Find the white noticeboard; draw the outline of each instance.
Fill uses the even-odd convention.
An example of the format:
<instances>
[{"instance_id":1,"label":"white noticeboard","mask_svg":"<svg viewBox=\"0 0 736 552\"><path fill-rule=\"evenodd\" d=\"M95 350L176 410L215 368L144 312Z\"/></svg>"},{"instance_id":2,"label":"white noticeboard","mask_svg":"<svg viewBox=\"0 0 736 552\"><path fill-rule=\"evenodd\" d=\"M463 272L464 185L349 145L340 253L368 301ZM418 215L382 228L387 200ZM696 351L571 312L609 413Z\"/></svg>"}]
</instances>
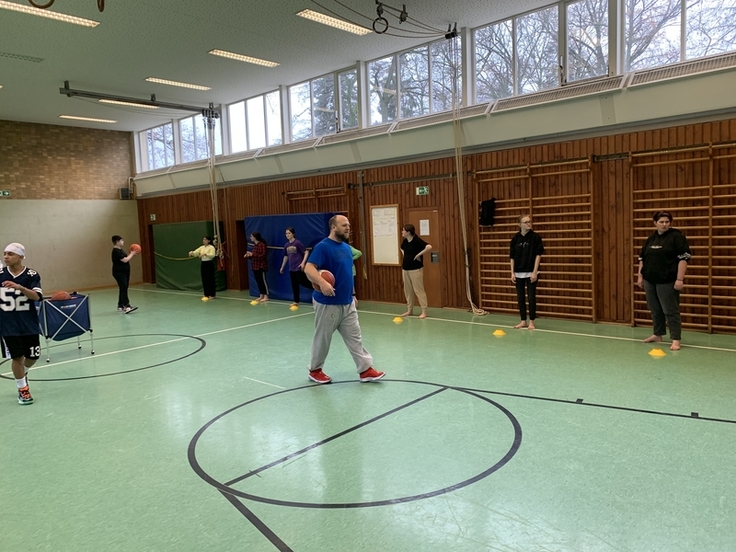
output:
<instances>
[{"instance_id":1,"label":"white noticeboard","mask_svg":"<svg viewBox=\"0 0 736 552\"><path fill-rule=\"evenodd\" d=\"M371 206L372 263L380 265L400 265L399 252L398 205Z\"/></svg>"}]
</instances>

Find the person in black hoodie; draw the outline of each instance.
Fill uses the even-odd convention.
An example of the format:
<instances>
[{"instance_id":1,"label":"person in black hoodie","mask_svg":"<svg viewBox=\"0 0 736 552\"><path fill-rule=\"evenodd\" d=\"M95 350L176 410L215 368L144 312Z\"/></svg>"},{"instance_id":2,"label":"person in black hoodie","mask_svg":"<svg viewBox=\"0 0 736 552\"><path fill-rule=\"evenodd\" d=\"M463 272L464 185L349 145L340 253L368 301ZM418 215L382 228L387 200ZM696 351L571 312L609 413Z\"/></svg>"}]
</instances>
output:
<instances>
[{"instance_id":1,"label":"person in black hoodie","mask_svg":"<svg viewBox=\"0 0 736 552\"><path fill-rule=\"evenodd\" d=\"M684 286L684 279L688 262L691 257L689 246L685 236L678 230L671 227L672 215L666 211L658 211L652 216L657 229L647 240L641 250L639 257L637 285L645 290L647 302L653 321L653 334L643 343L661 342L668 325L672 342L670 348L674 351L681 349L681 319L679 309L680 293Z\"/></svg>"},{"instance_id":2,"label":"person in black hoodie","mask_svg":"<svg viewBox=\"0 0 736 552\"><path fill-rule=\"evenodd\" d=\"M518 218L520 231L513 236L510 246L510 258L511 280L515 285L521 322L513 328L518 329L527 327L531 330L535 329L536 307L536 291L541 255L545 252L542 238L531 229L532 221L530 215L523 215ZM527 315L525 291L528 291L529 309L529 321L527 324Z\"/></svg>"}]
</instances>

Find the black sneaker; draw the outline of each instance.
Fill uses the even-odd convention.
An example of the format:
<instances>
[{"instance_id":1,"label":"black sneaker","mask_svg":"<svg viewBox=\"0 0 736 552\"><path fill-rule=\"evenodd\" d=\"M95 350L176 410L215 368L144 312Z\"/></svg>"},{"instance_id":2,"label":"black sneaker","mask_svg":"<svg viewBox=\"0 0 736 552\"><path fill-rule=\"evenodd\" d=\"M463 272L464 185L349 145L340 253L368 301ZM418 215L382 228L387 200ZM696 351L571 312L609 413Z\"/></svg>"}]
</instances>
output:
<instances>
[{"instance_id":1,"label":"black sneaker","mask_svg":"<svg viewBox=\"0 0 736 552\"><path fill-rule=\"evenodd\" d=\"M124 314L128 314L138 309L138 307L136 306L129 306L124 308Z\"/></svg>"},{"instance_id":2,"label":"black sneaker","mask_svg":"<svg viewBox=\"0 0 736 552\"><path fill-rule=\"evenodd\" d=\"M24 405L31 404L33 403L33 399L30 393L28 385L18 390L18 400L19 404Z\"/></svg>"}]
</instances>

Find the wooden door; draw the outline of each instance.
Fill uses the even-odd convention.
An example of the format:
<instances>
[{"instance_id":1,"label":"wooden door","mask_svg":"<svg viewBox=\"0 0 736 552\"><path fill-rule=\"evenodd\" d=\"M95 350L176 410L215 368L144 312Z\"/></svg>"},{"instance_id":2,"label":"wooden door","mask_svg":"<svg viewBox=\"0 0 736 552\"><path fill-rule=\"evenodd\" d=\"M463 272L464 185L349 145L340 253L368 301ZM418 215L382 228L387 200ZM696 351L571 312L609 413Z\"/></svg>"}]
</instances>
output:
<instances>
[{"instance_id":1,"label":"wooden door","mask_svg":"<svg viewBox=\"0 0 736 552\"><path fill-rule=\"evenodd\" d=\"M424 285L427 295L428 307L442 307L441 278L440 264L442 260L442 255L440 249L439 213L437 208L412 209L407 212L408 222L414 225L417 236L432 246L432 251L424 255Z\"/></svg>"}]
</instances>

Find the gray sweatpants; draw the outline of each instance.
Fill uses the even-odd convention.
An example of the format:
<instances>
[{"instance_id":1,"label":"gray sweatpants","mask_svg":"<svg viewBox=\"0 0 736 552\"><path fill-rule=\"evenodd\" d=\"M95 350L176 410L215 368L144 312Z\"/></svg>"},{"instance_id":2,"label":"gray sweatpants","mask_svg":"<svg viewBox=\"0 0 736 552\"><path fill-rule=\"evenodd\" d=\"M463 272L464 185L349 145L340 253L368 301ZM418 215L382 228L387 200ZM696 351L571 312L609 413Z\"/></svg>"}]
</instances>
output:
<instances>
[{"instance_id":1,"label":"gray sweatpants","mask_svg":"<svg viewBox=\"0 0 736 552\"><path fill-rule=\"evenodd\" d=\"M653 324L653 334L659 336L664 336L666 332L666 325L669 326L671 340L681 340L681 320L679 309L680 292L674 289L674 282L662 284L653 284L644 280L643 282L648 306L652 316Z\"/></svg>"},{"instance_id":2,"label":"gray sweatpants","mask_svg":"<svg viewBox=\"0 0 736 552\"><path fill-rule=\"evenodd\" d=\"M361 331L359 323L357 310L353 301L348 305L326 305L313 301L315 312L315 330L313 338L310 371L322 369L330 348L332 337L335 331L339 332L352 356L357 368L357 372L361 373L373 366L373 358L370 353L363 348Z\"/></svg>"}]
</instances>

